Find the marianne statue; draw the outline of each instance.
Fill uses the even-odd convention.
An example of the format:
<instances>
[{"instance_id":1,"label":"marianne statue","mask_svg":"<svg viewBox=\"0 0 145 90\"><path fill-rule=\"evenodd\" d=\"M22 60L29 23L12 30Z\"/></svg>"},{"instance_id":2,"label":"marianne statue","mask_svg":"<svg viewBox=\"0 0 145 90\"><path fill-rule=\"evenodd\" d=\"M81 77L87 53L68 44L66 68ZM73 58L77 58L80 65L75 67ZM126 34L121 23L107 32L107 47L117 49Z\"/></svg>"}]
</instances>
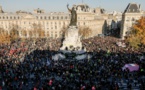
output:
<instances>
[{"instance_id":1,"label":"marianne statue","mask_svg":"<svg viewBox=\"0 0 145 90\"><path fill-rule=\"evenodd\" d=\"M67 3L67 7L70 13L71 13L71 18L69 27L70 26L77 26L77 14L75 8L76 7L72 7L72 9L69 9L68 5L69 6Z\"/></svg>"}]
</instances>

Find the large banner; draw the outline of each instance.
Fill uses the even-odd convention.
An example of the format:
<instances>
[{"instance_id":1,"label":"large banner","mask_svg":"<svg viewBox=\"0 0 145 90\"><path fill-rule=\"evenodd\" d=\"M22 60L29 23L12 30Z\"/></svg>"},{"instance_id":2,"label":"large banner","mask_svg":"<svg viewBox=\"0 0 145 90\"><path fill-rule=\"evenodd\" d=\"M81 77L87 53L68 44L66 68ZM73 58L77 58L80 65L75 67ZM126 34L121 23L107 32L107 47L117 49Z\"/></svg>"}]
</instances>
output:
<instances>
[{"instance_id":1,"label":"large banner","mask_svg":"<svg viewBox=\"0 0 145 90\"><path fill-rule=\"evenodd\" d=\"M134 71L138 71L139 69L139 65L137 64L125 64L123 68L122 66L122 70L129 69L130 72Z\"/></svg>"}]
</instances>

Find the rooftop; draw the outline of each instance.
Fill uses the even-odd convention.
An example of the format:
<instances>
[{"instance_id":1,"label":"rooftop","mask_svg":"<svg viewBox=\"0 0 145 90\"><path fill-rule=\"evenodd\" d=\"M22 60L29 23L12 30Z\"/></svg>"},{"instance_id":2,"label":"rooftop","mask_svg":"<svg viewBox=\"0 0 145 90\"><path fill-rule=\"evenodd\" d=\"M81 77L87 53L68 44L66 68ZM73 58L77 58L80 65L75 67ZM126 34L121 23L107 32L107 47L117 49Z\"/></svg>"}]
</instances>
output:
<instances>
[{"instance_id":1,"label":"rooftop","mask_svg":"<svg viewBox=\"0 0 145 90\"><path fill-rule=\"evenodd\" d=\"M138 5L135 3L129 3L127 7L124 12L125 13L140 13L142 11L140 9L140 5Z\"/></svg>"}]
</instances>

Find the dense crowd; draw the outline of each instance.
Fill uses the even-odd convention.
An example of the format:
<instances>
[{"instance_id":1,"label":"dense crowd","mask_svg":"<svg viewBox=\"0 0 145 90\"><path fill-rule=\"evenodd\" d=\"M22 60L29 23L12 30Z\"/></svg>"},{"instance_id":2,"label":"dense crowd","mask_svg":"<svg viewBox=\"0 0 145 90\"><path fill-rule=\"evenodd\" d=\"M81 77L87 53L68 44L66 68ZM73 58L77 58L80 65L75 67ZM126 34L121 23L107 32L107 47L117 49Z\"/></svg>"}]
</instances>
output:
<instances>
[{"instance_id":1,"label":"dense crowd","mask_svg":"<svg viewBox=\"0 0 145 90\"><path fill-rule=\"evenodd\" d=\"M129 46L125 41L118 38L113 37L109 36L103 38L101 37L95 37L83 40L82 43L83 41L83 46L87 48L88 52L98 52L100 50L107 51L108 50L112 52L116 52L114 53L118 52L121 52L134 53L132 52L137 53L144 52L145 51L145 47L142 47L138 49L135 49ZM117 42L126 43L126 47L124 48L125 47L120 47L116 44L119 43Z\"/></svg>"},{"instance_id":2,"label":"dense crowd","mask_svg":"<svg viewBox=\"0 0 145 90\"><path fill-rule=\"evenodd\" d=\"M145 56L144 49L139 50L135 50L128 46L124 48L116 46L116 42L121 40L111 37L102 38L100 37L93 37L95 38L90 38L82 41L84 46L87 50L87 52L93 54L93 57L90 59L86 59L82 61L68 61L62 60L57 62L52 60L52 56L57 53L61 45L61 39L31 39L23 41L24 40L19 39L11 43L10 45L0 44L0 90L122 90L127 89L125 90L130 90L137 87L137 90L144 90L145 82ZM128 69L122 70L122 67L127 63L134 63L139 65L139 71L130 72Z\"/></svg>"}]
</instances>

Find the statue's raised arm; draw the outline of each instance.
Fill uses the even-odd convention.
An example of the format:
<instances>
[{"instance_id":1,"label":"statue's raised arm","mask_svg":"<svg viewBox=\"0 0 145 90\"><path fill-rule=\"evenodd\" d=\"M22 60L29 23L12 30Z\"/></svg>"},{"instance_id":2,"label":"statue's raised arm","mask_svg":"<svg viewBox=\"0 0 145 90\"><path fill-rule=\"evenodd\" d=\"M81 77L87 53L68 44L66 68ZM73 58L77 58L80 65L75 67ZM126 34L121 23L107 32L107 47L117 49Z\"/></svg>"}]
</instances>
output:
<instances>
[{"instance_id":1,"label":"statue's raised arm","mask_svg":"<svg viewBox=\"0 0 145 90\"><path fill-rule=\"evenodd\" d=\"M70 7L69 9L69 4L67 4L67 8L69 11L70 13L71 11Z\"/></svg>"}]
</instances>

